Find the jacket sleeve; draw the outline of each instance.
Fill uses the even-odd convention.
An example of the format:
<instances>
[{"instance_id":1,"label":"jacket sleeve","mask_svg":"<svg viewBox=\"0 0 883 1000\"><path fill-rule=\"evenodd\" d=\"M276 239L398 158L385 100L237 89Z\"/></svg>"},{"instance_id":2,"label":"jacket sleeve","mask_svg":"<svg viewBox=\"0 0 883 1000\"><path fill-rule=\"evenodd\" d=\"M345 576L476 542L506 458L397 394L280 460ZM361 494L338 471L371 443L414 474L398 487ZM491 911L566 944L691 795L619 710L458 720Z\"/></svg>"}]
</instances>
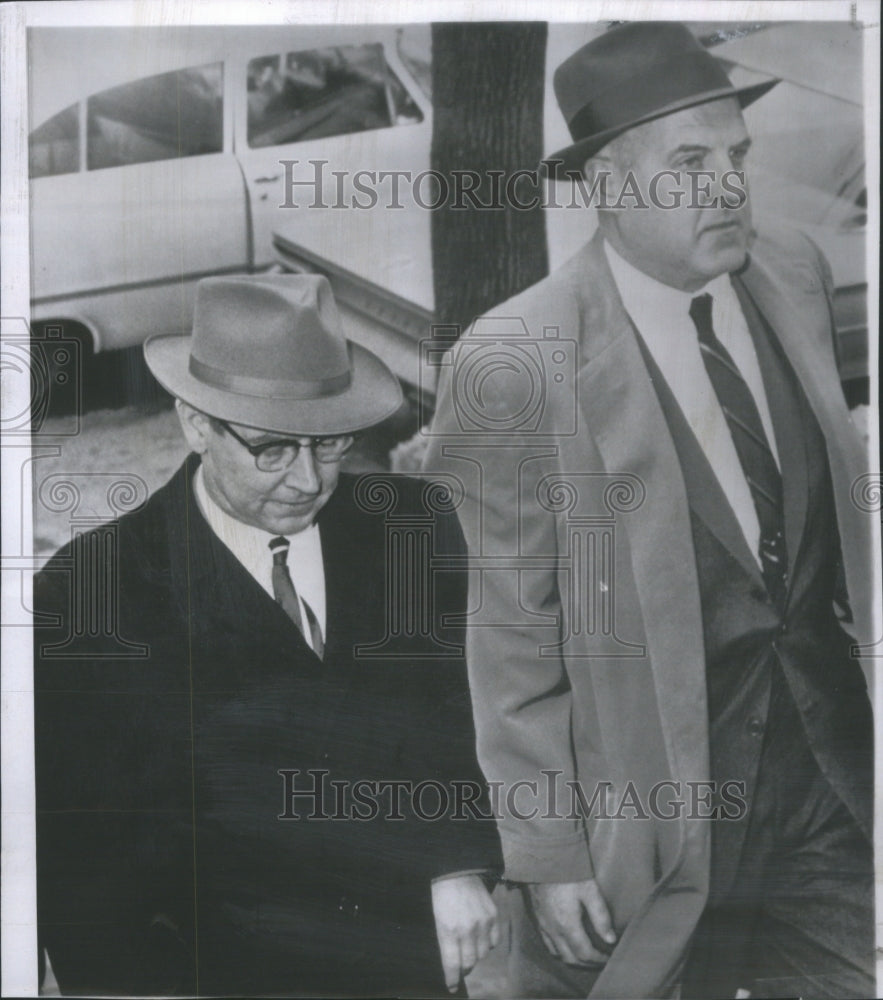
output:
<instances>
[{"instance_id":1,"label":"jacket sleeve","mask_svg":"<svg viewBox=\"0 0 883 1000\"><path fill-rule=\"evenodd\" d=\"M458 511L470 557L467 659L474 709L479 761L491 786L496 807L507 880L523 882L567 882L589 878L593 871L582 819L548 818L547 773L552 771L560 784L577 779L571 736L572 697L562 657L540 654L540 647L558 640L562 609L556 574L556 529L554 515L538 505L537 487L553 449L525 447L510 438L507 446L492 441L483 447L480 437L463 430L456 410L450 366L441 375L431 443L423 466L427 478L441 471L461 480L464 497ZM490 378L483 386L482 406L501 425L505 425L512 402L503 391L495 395Z\"/></svg>"},{"instance_id":2,"label":"jacket sleeve","mask_svg":"<svg viewBox=\"0 0 883 1000\"><path fill-rule=\"evenodd\" d=\"M407 670L417 675L411 689L406 748L402 755L412 774L409 826L415 835L414 846L421 856L421 875L432 880L471 872L495 878L502 872L502 856L487 787L476 757L475 733L466 667L464 624L467 594L464 539L455 514L446 510L443 499L433 511L428 573L422 578L429 583L430 591L423 595L430 641L424 657L419 654L420 640ZM419 483L419 490L445 498L444 485Z\"/></svg>"}]
</instances>

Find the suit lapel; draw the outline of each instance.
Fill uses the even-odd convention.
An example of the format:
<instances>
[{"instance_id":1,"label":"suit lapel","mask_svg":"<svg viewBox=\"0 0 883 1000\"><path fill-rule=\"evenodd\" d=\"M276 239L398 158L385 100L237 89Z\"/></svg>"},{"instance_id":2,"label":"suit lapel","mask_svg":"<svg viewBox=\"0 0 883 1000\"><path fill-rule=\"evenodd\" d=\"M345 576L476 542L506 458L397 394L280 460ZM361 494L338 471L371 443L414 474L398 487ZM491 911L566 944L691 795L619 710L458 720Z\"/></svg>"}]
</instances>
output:
<instances>
[{"instance_id":1,"label":"suit lapel","mask_svg":"<svg viewBox=\"0 0 883 1000\"><path fill-rule=\"evenodd\" d=\"M585 419L608 473L629 472L639 477L646 491L642 506L622 521L627 536L636 591L640 601L659 707L673 775L682 780L704 780L708 774L707 717L702 619L687 495L675 445L647 371L631 323L618 296L599 236L594 239L574 262L582 310L579 397Z\"/></svg>"},{"instance_id":2,"label":"suit lapel","mask_svg":"<svg viewBox=\"0 0 883 1000\"><path fill-rule=\"evenodd\" d=\"M348 554L347 521L339 516L343 491L349 488L348 480L342 476L342 480L318 519L324 568L326 599L325 659L328 664L351 655L352 635L347 623L357 598L353 591L358 578L362 578L362 568L357 572L352 572L358 558L351 549Z\"/></svg>"},{"instance_id":3,"label":"suit lapel","mask_svg":"<svg viewBox=\"0 0 883 1000\"><path fill-rule=\"evenodd\" d=\"M825 438L840 531L842 550L850 599L861 643L873 643L873 594L869 582L872 578L871 560L873 551L872 518L861 514L851 494L860 474L868 471L868 460L850 419L840 387L830 346L831 323L823 289L815 272L792 264L777 255L775 271L765 262L761 248L752 253L751 263L742 276L745 288L775 333L805 393Z\"/></svg>"},{"instance_id":4,"label":"suit lapel","mask_svg":"<svg viewBox=\"0 0 883 1000\"><path fill-rule=\"evenodd\" d=\"M385 622L382 600L386 583L385 546L383 536L377 538L377 533L386 531L384 519L376 516L367 517L355 502L354 489L358 477L342 473L336 490L318 518L325 576L326 600L326 664L336 661L345 664L353 659L355 646L382 640Z\"/></svg>"},{"instance_id":5,"label":"suit lapel","mask_svg":"<svg viewBox=\"0 0 883 1000\"><path fill-rule=\"evenodd\" d=\"M192 478L198 465L198 457L192 454L179 474L169 498L172 581L173 589L192 624L203 633L240 634L246 629L256 650L260 648L271 650L287 670L307 669L322 665L287 614L265 591L212 531L199 509L192 488ZM218 672L213 679L218 681L227 661L222 659L215 665Z\"/></svg>"}]
</instances>

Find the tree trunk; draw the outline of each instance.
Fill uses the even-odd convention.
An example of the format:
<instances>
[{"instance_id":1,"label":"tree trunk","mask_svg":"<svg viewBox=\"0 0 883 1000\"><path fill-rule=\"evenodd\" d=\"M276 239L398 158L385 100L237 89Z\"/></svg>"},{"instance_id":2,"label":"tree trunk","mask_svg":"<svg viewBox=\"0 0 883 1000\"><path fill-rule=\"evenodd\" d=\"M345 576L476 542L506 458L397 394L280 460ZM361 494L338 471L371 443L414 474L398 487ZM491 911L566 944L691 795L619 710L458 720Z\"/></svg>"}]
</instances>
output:
<instances>
[{"instance_id":1,"label":"tree trunk","mask_svg":"<svg viewBox=\"0 0 883 1000\"><path fill-rule=\"evenodd\" d=\"M542 199L542 186L527 178L513 185L512 176L518 170L535 171L543 153L543 114L546 23L437 23L432 25L432 59L434 116L431 164L448 181L448 198L432 215L432 244L437 322L464 327L480 314L543 277L549 269L543 209L538 204L528 209L516 207L515 198L524 204ZM477 173L478 178L465 177L466 171ZM463 191L474 184L474 193Z\"/></svg>"}]
</instances>

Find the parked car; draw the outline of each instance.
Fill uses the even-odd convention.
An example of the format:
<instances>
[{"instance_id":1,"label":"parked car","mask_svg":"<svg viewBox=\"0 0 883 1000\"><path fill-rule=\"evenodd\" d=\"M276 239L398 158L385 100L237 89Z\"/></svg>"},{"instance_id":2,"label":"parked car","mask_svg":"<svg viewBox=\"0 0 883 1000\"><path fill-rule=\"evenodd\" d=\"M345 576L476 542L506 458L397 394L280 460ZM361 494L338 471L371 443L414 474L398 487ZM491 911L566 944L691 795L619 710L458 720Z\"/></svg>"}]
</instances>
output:
<instances>
[{"instance_id":1,"label":"parked car","mask_svg":"<svg viewBox=\"0 0 883 1000\"><path fill-rule=\"evenodd\" d=\"M195 283L205 275L254 272L274 266L271 234L286 215L296 215L306 243L319 242L325 254L353 246L369 266L390 233L368 219L375 230L366 241L339 212L278 207L284 202L282 159L325 160L332 169L353 173L367 165L401 162L430 147L431 106L397 54L401 32L393 26L337 27L271 27L30 29L32 130L29 137L32 279L32 327L39 333L60 328L89 352L136 345L152 334L189 329ZM382 286L395 265L367 271L368 278Z\"/></svg>"},{"instance_id":2,"label":"parked car","mask_svg":"<svg viewBox=\"0 0 883 1000\"><path fill-rule=\"evenodd\" d=\"M32 320L38 333L58 326L94 351L138 344L151 333L184 331L189 327L195 282L204 275L260 271L269 267L322 271L331 277L353 336L382 355L404 381L418 384L419 342L428 335L434 314L430 217L411 181L393 189L395 173L414 179L429 170L432 122L429 26L197 27L30 30L31 86ZM836 285L835 313L842 377L852 390L867 384L864 161L860 34L850 24L820 23L692 26L740 83L777 75L784 81L746 112L753 139L750 180L758 220L780 217L805 228L830 258ZM604 26L549 25L545 149L566 145L567 132L551 95L551 70ZM554 268L588 238L595 220L591 211L546 209L550 259ZM370 194L359 197L359 171ZM385 207L370 208L372 190Z\"/></svg>"}]
</instances>

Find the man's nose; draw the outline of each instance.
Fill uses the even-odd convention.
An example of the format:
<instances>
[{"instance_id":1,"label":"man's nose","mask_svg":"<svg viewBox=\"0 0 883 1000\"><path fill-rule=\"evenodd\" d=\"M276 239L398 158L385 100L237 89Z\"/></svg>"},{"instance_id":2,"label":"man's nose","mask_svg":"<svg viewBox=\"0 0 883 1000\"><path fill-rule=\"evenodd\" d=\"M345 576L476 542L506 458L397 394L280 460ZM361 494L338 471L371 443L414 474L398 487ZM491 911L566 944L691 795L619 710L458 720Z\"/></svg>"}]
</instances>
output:
<instances>
[{"instance_id":1,"label":"man's nose","mask_svg":"<svg viewBox=\"0 0 883 1000\"><path fill-rule=\"evenodd\" d=\"M321 481L317 468L315 455L309 445L302 445L294 461L286 472L285 480L286 484L305 494L317 494L321 488Z\"/></svg>"},{"instance_id":2,"label":"man's nose","mask_svg":"<svg viewBox=\"0 0 883 1000\"><path fill-rule=\"evenodd\" d=\"M737 169L733 164L728 153L723 151L715 156L710 168L714 174L710 184L711 204L718 205L732 209L737 209L743 207L747 201L747 178L743 167Z\"/></svg>"}]
</instances>

